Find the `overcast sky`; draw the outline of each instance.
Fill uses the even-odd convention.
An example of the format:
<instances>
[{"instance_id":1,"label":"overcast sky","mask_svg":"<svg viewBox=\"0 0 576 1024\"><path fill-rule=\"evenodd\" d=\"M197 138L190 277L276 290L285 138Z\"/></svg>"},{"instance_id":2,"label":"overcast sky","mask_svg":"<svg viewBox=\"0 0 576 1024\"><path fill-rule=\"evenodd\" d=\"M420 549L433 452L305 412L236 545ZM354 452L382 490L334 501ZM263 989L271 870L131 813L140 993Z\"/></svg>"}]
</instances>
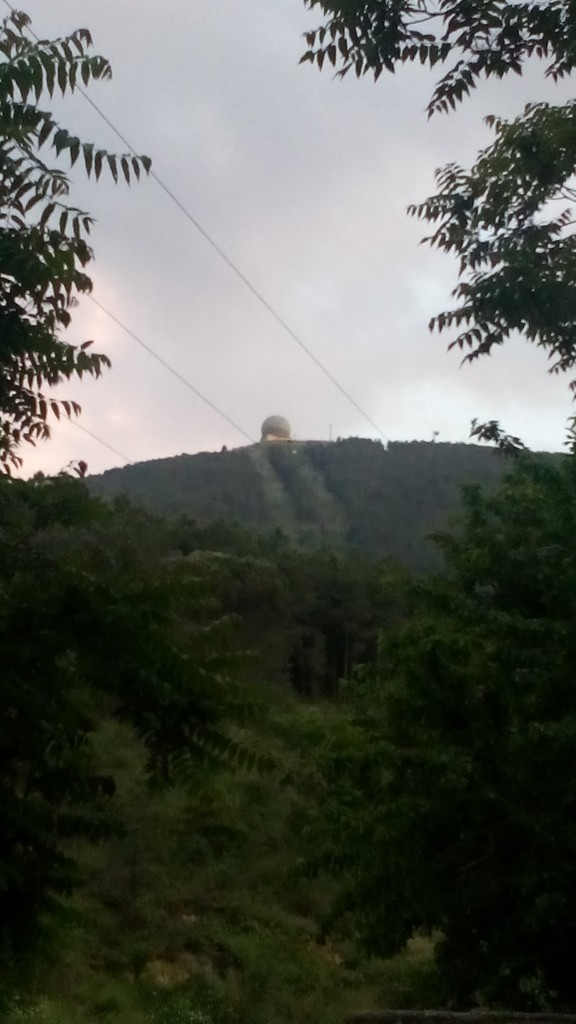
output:
<instances>
[{"instance_id":1,"label":"overcast sky","mask_svg":"<svg viewBox=\"0 0 576 1024\"><path fill-rule=\"evenodd\" d=\"M89 93L136 149L152 157L155 172L389 439L430 439L435 430L444 441L466 441L471 418L497 419L535 448L560 448L571 407L566 380L549 377L544 354L524 344L513 344L489 359L461 368L458 354L447 352L447 339L427 333L429 316L448 306L456 278L455 262L418 244L423 227L406 216L406 206L432 193L434 169L452 160L468 163L489 137L481 122L485 113L513 114L546 93L540 73L484 87L456 114L427 121L424 110L432 82L427 72L415 67L373 81L339 80L297 61L304 48L302 33L316 21L298 0L27 0L19 5L31 15L37 34L53 37L83 26L92 30L96 50L112 60L113 81L92 86ZM95 297L251 436L258 439L261 420L273 412L288 416L298 439L378 434L275 321L153 180L130 188L104 183L88 186L77 173L73 199L98 219L93 237ZM114 365L98 383L72 383L61 392L81 400L83 425L134 461L243 445L246 439L158 364L87 299L76 312L68 340L79 343L91 337ZM53 440L26 454L25 471L57 471L72 459L85 458L92 473L124 462L71 424L54 427ZM86 139L122 152L121 142L80 96L58 108L63 124Z\"/></svg>"}]
</instances>

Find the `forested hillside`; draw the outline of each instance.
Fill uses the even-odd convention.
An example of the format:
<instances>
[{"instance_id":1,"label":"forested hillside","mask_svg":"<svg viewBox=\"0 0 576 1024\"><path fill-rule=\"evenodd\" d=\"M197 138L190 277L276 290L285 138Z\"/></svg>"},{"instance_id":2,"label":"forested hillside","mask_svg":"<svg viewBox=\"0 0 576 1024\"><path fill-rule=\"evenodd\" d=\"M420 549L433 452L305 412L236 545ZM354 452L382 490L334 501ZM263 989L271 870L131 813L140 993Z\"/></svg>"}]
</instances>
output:
<instances>
[{"instance_id":1,"label":"forested hillside","mask_svg":"<svg viewBox=\"0 0 576 1024\"><path fill-rule=\"evenodd\" d=\"M151 166L149 158L110 153L69 133L47 109L54 96L112 75L84 28L52 41L38 38L24 12L10 11L0 29L0 530L0 1024L343 1024L351 1011L399 1008L575 1013L576 1005L576 709L574 679L576 660L576 417L570 424L567 456L535 456L495 421L476 425L473 437L496 444L496 451L473 446L340 440L334 444L289 441L287 425L276 420L283 442L128 466L85 482L86 462L71 463L58 475L18 479L23 447L50 436L50 422L79 413L80 405L53 387L103 373L109 357L63 338L78 298L91 292L90 216L76 207L67 167L84 167L88 178L139 179ZM518 335L548 351L555 372L576 368L574 211L575 104L532 104L513 122L487 118L495 139L468 173L453 162L437 174L438 195L411 210L433 226L432 244L460 258L455 308L432 320L471 361ZM431 96L430 111L453 108L483 75L500 77L537 56L549 58L549 79L575 71L574 5L565 0L478 4L403 0L305 0L329 20L307 36L306 61L379 73L416 58L430 67L457 59ZM520 372L509 383L528 402L531 394Z\"/></svg>"},{"instance_id":2,"label":"forested hillside","mask_svg":"<svg viewBox=\"0 0 576 1024\"><path fill-rule=\"evenodd\" d=\"M125 495L151 509L165 513L185 513L202 525L220 519L232 520L257 529L278 527L298 544L346 546L390 557L413 568L425 568L437 562L436 550L426 538L430 531L444 525L459 506L461 485L473 481L492 487L501 477L505 466L501 457L492 450L473 445L414 442L393 442L386 448L380 443L356 437L331 443L296 442L250 446L226 452L186 455L113 469L88 480L93 493L106 497Z\"/></svg>"}]
</instances>

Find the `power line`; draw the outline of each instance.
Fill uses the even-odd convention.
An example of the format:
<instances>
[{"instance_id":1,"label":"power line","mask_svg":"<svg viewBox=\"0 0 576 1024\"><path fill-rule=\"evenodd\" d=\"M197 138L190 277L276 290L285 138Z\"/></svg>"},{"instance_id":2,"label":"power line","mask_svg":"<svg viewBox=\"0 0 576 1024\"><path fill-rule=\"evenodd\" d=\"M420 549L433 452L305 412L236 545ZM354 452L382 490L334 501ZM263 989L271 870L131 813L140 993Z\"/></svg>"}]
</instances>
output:
<instances>
[{"instance_id":1,"label":"power line","mask_svg":"<svg viewBox=\"0 0 576 1024\"><path fill-rule=\"evenodd\" d=\"M126 325L101 303L89 294L91 301L123 330L154 359L181 382L209 407L225 420L236 430L244 436L250 443L254 443L254 439L241 427L221 410L209 399L161 357ZM69 422L112 452L121 458L128 464L133 464L131 459L77 421L70 418ZM84 90L80 89L81 93L86 100L93 105L91 99ZM13 13L15 9L8 0L3 1ZM32 35L39 43L39 37L30 29ZM127 141L122 140L128 148L135 152ZM102 111L98 110L101 117L106 118Z\"/></svg>"},{"instance_id":2,"label":"power line","mask_svg":"<svg viewBox=\"0 0 576 1024\"><path fill-rule=\"evenodd\" d=\"M89 295L90 300L115 323L124 331L154 359L189 389L196 396L250 442L255 443L254 438L250 435L238 424L198 389L186 378L176 370L153 349L148 345L134 332L100 302L91 295Z\"/></svg>"},{"instance_id":3,"label":"power line","mask_svg":"<svg viewBox=\"0 0 576 1024\"><path fill-rule=\"evenodd\" d=\"M101 303L91 295L89 295L90 300L162 366L188 388L196 396L250 442L254 444L254 438L248 433L188 380L176 370L153 349L148 345L125 324ZM76 421L71 420L72 423L130 464L132 460L120 452ZM92 104L90 97L84 90L79 90L87 101ZM14 12L14 8L7 0L3 1L10 10ZM123 143L133 152L134 151L128 142L122 139ZM34 32L29 30L38 42L39 38ZM102 111L97 110L101 117L106 118Z\"/></svg>"},{"instance_id":4,"label":"power line","mask_svg":"<svg viewBox=\"0 0 576 1024\"><path fill-rule=\"evenodd\" d=\"M305 343L268 301L259 289L251 281L235 262L191 213L185 205L155 172L152 168L149 175L178 208L204 239L280 326L349 402L384 440L388 440L387 436ZM139 155L130 142L81 86L76 87L83 97L133 155L138 157ZM14 8L8 0L2 0L13 13ZM35 39L39 41L38 37L30 30ZM198 395L205 401L204 396ZM240 430L246 436L245 432Z\"/></svg>"},{"instance_id":5,"label":"power line","mask_svg":"<svg viewBox=\"0 0 576 1024\"><path fill-rule=\"evenodd\" d=\"M68 422L83 432L121 458L128 464L133 464L133 461L124 454L84 426L76 420L69 419Z\"/></svg>"},{"instance_id":6,"label":"power line","mask_svg":"<svg viewBox=\"0 0 576 1024\"><path fill-rule=\"evenodd\" d=\"M280 326L312 361L320 370L384 440L389 440L385 434L327 368L268 301L262 293L193 215L184 204L156 173L152 168L148 174L177 207L211 247ZM139 155L129 141L85 91L82 87L79 90L84 98L135 157Z\"/></svg>"}]
</instances>

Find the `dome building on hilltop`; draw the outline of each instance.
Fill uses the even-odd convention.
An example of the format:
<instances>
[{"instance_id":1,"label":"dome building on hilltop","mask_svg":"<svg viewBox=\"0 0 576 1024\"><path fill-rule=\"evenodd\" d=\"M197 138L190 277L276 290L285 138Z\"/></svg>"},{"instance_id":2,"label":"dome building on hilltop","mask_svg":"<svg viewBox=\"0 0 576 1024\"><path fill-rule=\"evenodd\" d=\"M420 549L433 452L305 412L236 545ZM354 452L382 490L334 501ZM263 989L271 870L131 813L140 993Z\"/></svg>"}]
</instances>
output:
<instances>
[{"instance_id":1,"label":"dome building on hilltop","mask_svg":"<svg viewBox=\"0 0 576 1024\"><path fill-rule=\"evenodd\" d=\"M273 415L265 419L261 428L261 441L265 442L291 441L291 429L289 421L280 415Z\"/></svg>"}]
</instances>

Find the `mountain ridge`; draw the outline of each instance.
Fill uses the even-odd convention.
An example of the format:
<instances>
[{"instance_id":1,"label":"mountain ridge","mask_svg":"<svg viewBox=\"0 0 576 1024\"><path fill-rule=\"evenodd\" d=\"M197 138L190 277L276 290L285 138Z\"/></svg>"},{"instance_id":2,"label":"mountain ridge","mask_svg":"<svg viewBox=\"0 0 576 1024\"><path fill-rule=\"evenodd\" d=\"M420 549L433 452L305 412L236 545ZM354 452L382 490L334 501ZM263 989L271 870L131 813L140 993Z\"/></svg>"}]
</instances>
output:
<instances>
[{"instance_id":1,"label":"mountain ridge","mask_svg":"<svg viewBox=\"0 0 576 1024\"><path fill-rule=\"evenodd\" d=\"M359 438L346 438L334 442L316 441L267 442L221 452L205 452L148 461L110 470L87 481L92 492L108 499L121 495L156 512L171 515L188 515L202 525L225 518L257 530L280 529L299 545L349 547L390 557L415 569L434 567L438 560L433 544L426 537L431 531L445 526L458 509L461 485L474 482L489 487L496 485L509 465L497 450L471 444L415 441L391 441L386 447L380 442Z\"/></svg>"}]
</instances>

